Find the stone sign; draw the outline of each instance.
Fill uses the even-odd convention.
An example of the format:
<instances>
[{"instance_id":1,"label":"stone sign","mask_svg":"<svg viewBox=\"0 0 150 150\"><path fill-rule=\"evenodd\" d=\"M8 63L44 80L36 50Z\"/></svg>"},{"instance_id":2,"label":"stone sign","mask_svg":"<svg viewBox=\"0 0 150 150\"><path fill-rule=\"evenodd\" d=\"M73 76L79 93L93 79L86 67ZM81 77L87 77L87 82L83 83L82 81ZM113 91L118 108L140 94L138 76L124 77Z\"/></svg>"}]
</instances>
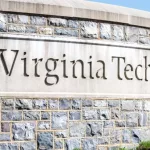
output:
<instances>
[{"instance_id":1,"label":"stone sign","mask_svg":"<svg viewBox=\"0 0 150 150\"><path fill-rule=\"evenodd\" d=\"M141 47L137 47L123 44L119 46L114 44L109 45L108 42L101 42L92 43L89 41L83 44L83 40L71 40L66 42L65 39L56 38L55 40L38 40L38 38L25 39L19 38L17 39L13 38L5 39L0 39L0 75L1 79L0 90L2 92L44 92L67 93L83 93L87 94L91 93L96 94L96 93L107 94L150 94L149 87L150 77L150 52L146 49Z\"/></svg>"}]
</instances>

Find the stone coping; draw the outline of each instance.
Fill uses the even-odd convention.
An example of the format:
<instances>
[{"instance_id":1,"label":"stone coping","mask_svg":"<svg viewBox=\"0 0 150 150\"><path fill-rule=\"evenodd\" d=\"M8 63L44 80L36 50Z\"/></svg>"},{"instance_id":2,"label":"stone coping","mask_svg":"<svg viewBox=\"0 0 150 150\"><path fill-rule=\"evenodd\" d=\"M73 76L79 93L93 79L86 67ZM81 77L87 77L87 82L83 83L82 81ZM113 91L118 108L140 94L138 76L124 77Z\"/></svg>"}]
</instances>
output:
<instances>
[{"instance_id":1,"label":"stone coping","mask_svg":"<svg viewBox=\"0 0 150 150\"><path fill-rule=\"evenodd\" d=\"M147 27L149 28L150 24L150 12L143 11L124 7L111 5L107 4L92 2L87 1L83 0L35 0L37 1L31 0L1 0L0 3L0 11L9 12L14 12L25 13L36 14L47 15L69 17L90 19L107 21L138 26Z\"/></svg>"}]
</instances>

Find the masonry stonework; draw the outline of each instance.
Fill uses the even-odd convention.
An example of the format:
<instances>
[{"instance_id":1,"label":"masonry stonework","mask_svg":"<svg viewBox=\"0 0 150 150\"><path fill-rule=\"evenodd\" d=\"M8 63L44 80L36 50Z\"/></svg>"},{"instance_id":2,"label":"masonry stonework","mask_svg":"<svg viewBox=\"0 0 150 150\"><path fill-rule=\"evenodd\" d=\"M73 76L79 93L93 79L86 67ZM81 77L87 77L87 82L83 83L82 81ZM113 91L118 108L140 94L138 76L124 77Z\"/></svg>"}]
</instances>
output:
<instances>
[{"instance_id":1,"label":"masonry stonework","mask_svg":"<svg viewBox=\"0 0 150 150\"><path fill-rule=\"evenodd\" d=\"M33 35L53 37L65 37L83 39L90 39L105 40L118 41L128 43L146 44L149 45L150 43L150 29L148 28L142 27L138 27L126 25L122 25L113 23L110 23L103 21L86 20L82 21L82 19L70 18L66 18L47 16L29 15L4 13L0 13L0 32L3 33L12 34L29 35Z\"/></svg>"},{"instance_id":2,"label":"masonry stonework","mask_svg":"<svg viewBox=\"0 0 150 150\"><path fill-rule=\"evenodd\" d=\"M135 147L141 140L149 140L150 130L150 111L147 107L150 103L148 99L107 99L73 98L64 98L32 99L13 98L11 99L5 98L1 98L1 119L0 142L0 150L4 149L19 150L19 148L22 150L41 150L45 149L47 150L52 149L71 150L77 148L85 150L107 149L111 150L115 148L116 150L120 147L128 147L126 148Z\"/></svg>"},{"instance_id":3,"label":"masonry stonework","mask_svg":"<svg viewBox=\"0 0 150 150\"><path fill-rule=\"evenodd\" d=\"M57 96L53 97L50 92L49 96L43 94L43 96L30 96L30 92L25 95L20 95L20 97L11 93L7 95L7 92L0 96L0 150L72 150L76 149L87 150L119 150L120 147L132 148L136 148L139 142L150 140L150 95L138 96L138 94L130 97L130 96L121 95L112 97L107 95L103 96L100 93L96 96L85 96L87 95L77 96ZM16 4L9 2L5 5L0 1L0 38L14 37L18 38L22 35L25 39L29 37L32 38L50 38L54 40L58 38L73 40L84 40L83 45L87 40L91 40L91 45L99 41L105 42L118 42L118 45L134 45L136 45L137 52L143 45L145 49L149 51L150 41L150 36L149 19L144 19L145 15L139 17L120 14L113 12L104 13L104 11L91 10L78 8L74 7L74 11L67 6L58 5L58 9L55 5L49 4L41 4L31 3L31 4L26 1L25 3L16 3ZM111 85L114 90L116 86ZM93 3L90 3L90 7L92 7ZM66 12L70 13L67 17ZM120 83L120 89L123 87Z\"/></svg>"}]
</instances>

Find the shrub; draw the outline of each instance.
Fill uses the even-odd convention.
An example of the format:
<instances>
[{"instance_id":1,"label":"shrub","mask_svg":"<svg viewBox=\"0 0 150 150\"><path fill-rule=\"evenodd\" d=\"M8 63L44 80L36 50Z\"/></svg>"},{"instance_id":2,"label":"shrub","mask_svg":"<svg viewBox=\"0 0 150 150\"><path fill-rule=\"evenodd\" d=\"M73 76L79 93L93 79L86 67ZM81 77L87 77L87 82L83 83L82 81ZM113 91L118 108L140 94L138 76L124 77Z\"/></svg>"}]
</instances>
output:
<instances>
[{"instance_id":1,"label":"shrub","mask_svg":"<svg viewBox=\"0 0 150 150\"><path fill-rule=\"evenodd\" d=\"M150 141L145 141L147 142L141 142L137 148L137 150L150 150Z\"/></svg>"}]
</instances>

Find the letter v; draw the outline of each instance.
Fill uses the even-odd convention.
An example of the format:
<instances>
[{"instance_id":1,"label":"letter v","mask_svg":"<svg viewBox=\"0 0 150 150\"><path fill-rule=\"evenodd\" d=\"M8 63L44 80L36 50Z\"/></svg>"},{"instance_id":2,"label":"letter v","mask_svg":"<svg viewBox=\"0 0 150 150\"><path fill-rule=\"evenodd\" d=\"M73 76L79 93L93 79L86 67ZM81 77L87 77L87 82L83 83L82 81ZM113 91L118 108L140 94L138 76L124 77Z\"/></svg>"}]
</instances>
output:
<instances>
[{"instance_id":1,"label":"letter v","mask_svg":"<svg viewBox=\"0 0 150 150\"><path fill-rule=\"evenodd\" d=\"M2 62L6 75L7 75L11 76L15 63L19 50L10 50L12 51L16 54L15 55L11 68L9 73L8 68L4 57L3 52L7 50L5 49L0 49L1 55L0 53L0 58Z\"/></svg>"}]
</instances>

